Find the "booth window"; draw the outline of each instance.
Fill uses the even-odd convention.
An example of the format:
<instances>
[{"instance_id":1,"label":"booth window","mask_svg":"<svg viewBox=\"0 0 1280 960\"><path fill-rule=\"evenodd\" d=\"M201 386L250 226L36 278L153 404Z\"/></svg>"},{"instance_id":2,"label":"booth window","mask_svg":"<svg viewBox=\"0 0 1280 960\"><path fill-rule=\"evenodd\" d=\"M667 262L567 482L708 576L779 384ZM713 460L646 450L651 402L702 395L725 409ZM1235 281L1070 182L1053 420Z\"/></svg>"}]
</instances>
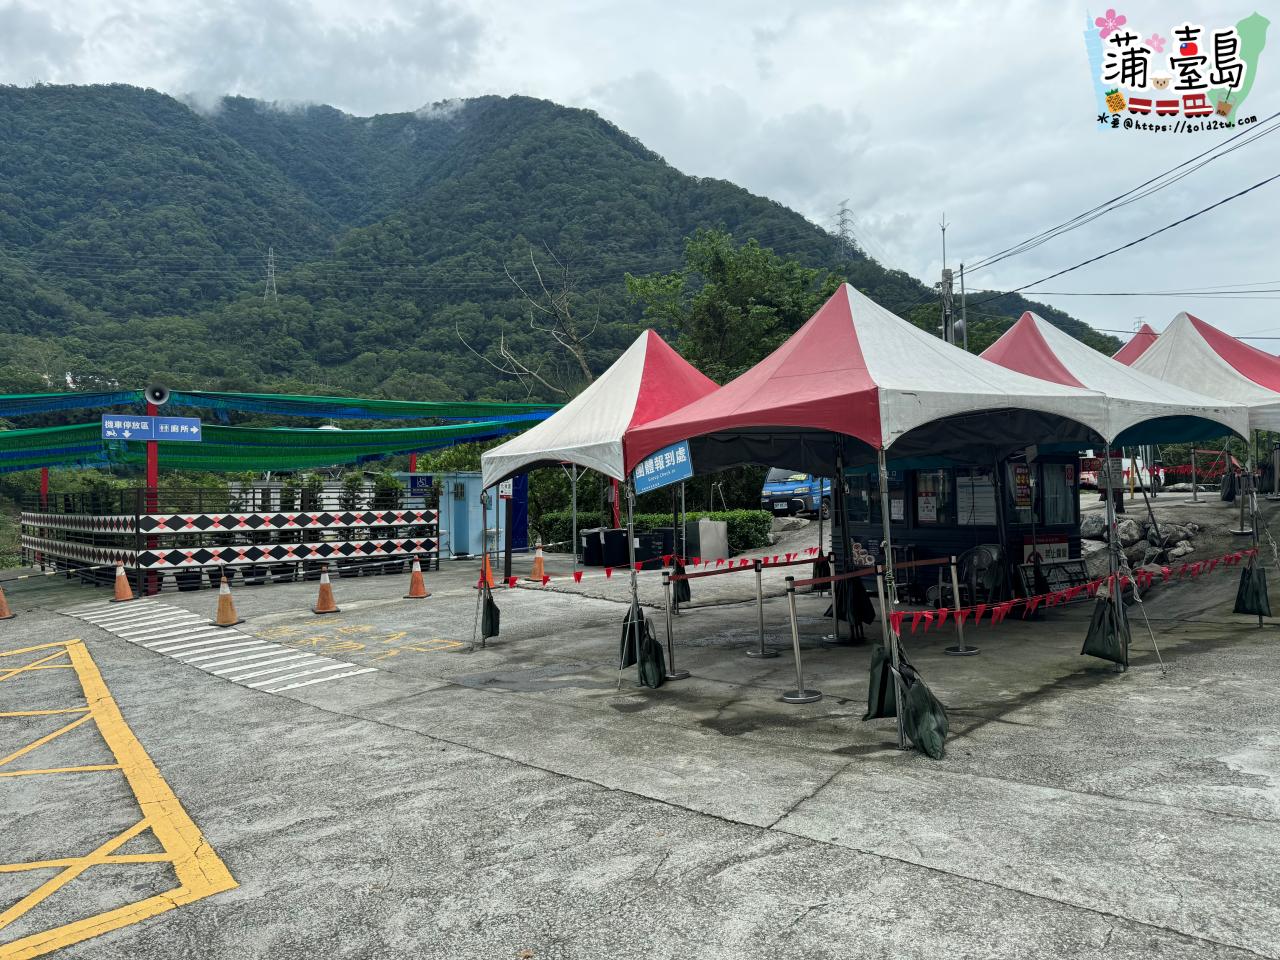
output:
<instances>
[{"instance_id":1,"label":"booth window","mask_svg":"<svg viewBox=\"0 0 1280 960\"><path fill-rule=\"evenodd\" d=\"M955 520L951 481L951 471L947 470L922 471L915 473L915 520L918 525L954 525Z\"/></svg>"},{"instance_id":2,"label":"booth window","mask_svg":"<svg viewBox=\"0 0 1280 960\"><path fill-rule=\"evenodd\" d=\"M956 504L957 524L963 526L994 526L998 524L995 489L991 470L986 468L957 471L956 481Z\"/></svg>"},{"instance_id":3,"label":"booth window","mask_svg":"<svg viewBox=\"0 0 1280 960\"><path fill-rule=\"evenodd\" d=\"M1006 486L1009 500L1014 509L1015 522L1022 524L1030 524L1033 519L1033 492L1032 487L1033 465L1017 462L1008 462L1006 466Z\"/></svg>"},{"instance_id":4,"label":"booth window","mask_svg":"<svg viewBox=\"0 0 1280 960\"><path fill-rule=\"evenodd\" d=\"M894 523L905 522L905 471L889 471L888 480L888 489L890 504L890 520ZM865 479L868 488L871 519L872 523L881 524L880 495L878 478L873 475Z\"/></svg>"},{"instance_id":5,"label":"booth window","mask_svg":"<svg viewBox=\"0 0 1280 960\"><path fill-rule=\"evenodd\" d=\"M871 522L872 518L870 489L877 481L865 474L858 474L847 477L848 493L846 500L850 524L866 524Z\"/></svg>"},{"instance_id":6,"label":"booth window","mask_svg":"<svg viewBox=\"0 0 1280 960\"><path fill-rule=\"evenodd\" d=\"M1074 488L1075 470L1074 465L1057 463L1042 463L1041 468L1041 506L1044 525L1072 525L1075 521L1075 502L1076 496Z\"/></svg>"}]
</instances>

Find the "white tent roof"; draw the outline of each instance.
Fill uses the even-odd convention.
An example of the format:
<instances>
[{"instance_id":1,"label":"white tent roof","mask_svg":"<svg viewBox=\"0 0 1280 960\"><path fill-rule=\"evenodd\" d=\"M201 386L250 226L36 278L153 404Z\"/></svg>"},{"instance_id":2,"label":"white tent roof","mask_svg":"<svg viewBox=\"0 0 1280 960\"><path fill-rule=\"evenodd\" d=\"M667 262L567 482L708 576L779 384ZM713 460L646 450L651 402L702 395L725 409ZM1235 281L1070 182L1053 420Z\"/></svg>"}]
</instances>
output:
<instances>
[{"instance_id":1,"label":"white tent roof","mask_svg":"<svg viewBox=\"0 0 1280 960\"><path fill-rule=\"evenodd\" d=\"M1248 408L1250 429L1280 430L1280 360L1244 343L1183 311L1132 364L1133 369L1170 383L1200 391L1211 396L1241 404Z\"/></svg>"},{"instance_id":2,"label":"white tent roof","mask_svg":"<svg viewBox=\"0 0 1280 960\"><path fill-rule=\"evenodd\" d=\"M1179 440L1179 431L1192 434L1187 439L1197 439L1195 429L1165 418L1191 417L1216 423L1244 437L1248 429L1248 411L1244 406L1207 396L1156 378L1102 354L1029 311L981 355L984 359L1024 373L1058 383L1099 391L1107 396L1107 428L1103 437L1112 442L1127 430L1145 423L1158 432L1164 419L1166 433L1142 443Z\"/></svg>"},{"instance_id":3,"label":"white tent roof","mask_svg":"<svg viewBox=\"0 0 1280 960\"><path fill-rule=\"evenodd\" d=\"M646 330L605 372L559 411L524 433L482 455L483 485L489 487L508 477L540 465L568 462L591 469L615 479L624 480L631 464L625 459L624 436L628 429L668 413L715 389L716 384L687 362L652 330Z\"/></svg>"},{"instance_id":4,"label":"white tent roof","mask_svg":"<svg viewBox=\"0 0 1280 960\"><path fill-rule=\"evenodd\" d=\"M834 432L862 440L870 449L887 449L898 456L943 455L978 446L1014 447L1035 442L1079 441L1087 444L1107 430L1107 400L1099 393L1030 377L983 360L949 344L893 314L846 283L796 333L768 357L724 387L663 418L629 431L629 441L638 457L683 439L701 438L693 457L700 472L744 462L810 464L820 451L785 447L783 438ZM847 463L866 454L849 450Z\"/></svg>"}]
</instances>

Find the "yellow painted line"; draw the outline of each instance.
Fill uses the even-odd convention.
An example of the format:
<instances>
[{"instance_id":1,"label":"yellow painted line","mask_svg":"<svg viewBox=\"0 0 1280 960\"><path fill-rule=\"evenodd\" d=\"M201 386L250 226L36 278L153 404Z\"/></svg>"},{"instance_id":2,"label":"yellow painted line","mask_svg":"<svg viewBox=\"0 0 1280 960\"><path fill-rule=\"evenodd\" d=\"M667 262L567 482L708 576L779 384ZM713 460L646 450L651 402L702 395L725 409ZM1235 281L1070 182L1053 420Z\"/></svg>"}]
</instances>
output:
<instances>
[{"instance_id":1,"label":"yellow painted line","mask_svg":"<svg viewBox=\"0 0 1280 960\"><path fill-rule=\"evenodd\" d=\"M0 651L0 657L12 656L35 651L54 648L65 649L66 642L60 641L53 642L4 651Z\"/></svg>"},{"instance_id":2,"label":"yellow painted line","mask_svg":"<svg viewBox=\"0 0 1280 960\"><path fill-rule=\"evenodd\" d=\"M0 682L7 681L12 677L28 671L40 669L50 661L57 659L65 655L67 651L63 649L44 657L24 666L6 670L0 673ZM70 666L70 664L63 664L57 666Z\"/></svg>"},{"instance_id":3,"label":"yellow painted line","mask_svg":"<svg viewBox=\"0 0 1280 960\"><path fill-rule=\"evenodd\" d=\"M90 765L56 768L49 768L0 772L0 778L62 773L92 772L122 769L119 764L99 764L97 765ZM4 956L1 952L0 957Z\"/></svg>"},{"instance_id":4,"label":"yellow painted line","mask_svg":"<svg viewBox=\"0 0 1280 960\"><path fill-rule=\"evenodd\" d=\"M85 713L89 711L90 707L75 707L69 708L23 711L16 711L0 712L0 717L15 717L38 716L54 715L76 713Z\"/></svg>"},{"instance_id":5,"label":"yellow painted line","mask_svg":"<svg viewBox=\"0 0 1280 960\"><path fill-rule=\"evenodd\" d=\"M0 767L4 766L10 762L82 725L93 718L91 713L86 713L60 728L34 741L22 748L0 759Z\"/></svg>"},{"instance_id":6,"label":"yellow painted line","mask_svg":"<svg viewBox=\"0 0 1280 960\"><path fill-rule=\"evenodd\" d=\"M45 770L0 772L0 777L118 769L124 775L143 814L137 824L83 857L0 866L0 873L45 867L61 868L59 873L0 914L0 929L8 925L90 868L105 864L170 862L179 885L172 890L86 918L0 945L0 960L28 960L112 930L153 917L168 910L237 887L237 883L191 819L125 721L83 642L77 640L51 646L62 647L79 679L88 707L84 716L13 755L20 755L92 718L117 763ZM149 828L164 850L163 854L117 855L113 851ZM6 674L1 680L44 664L43 660ZM0 653L2 657L41 648L28 648Z\"/></svg>"},{"instance_id":7,"label":"yellow painted line","mask_svg":"<svg viewBox=\"0 0 1280 960\"><path fill-rule=\"evenodd\" d=\"M81 858L60 858L51 860L12 864L0 864L0 873L16 873L39 869L74 866L80 862ZM163 853L152 853L148 854L113 854L102 857L98 862L105 864L123 864L165 862L169 861L168 855Z\"/></svg>"}]
</instances>

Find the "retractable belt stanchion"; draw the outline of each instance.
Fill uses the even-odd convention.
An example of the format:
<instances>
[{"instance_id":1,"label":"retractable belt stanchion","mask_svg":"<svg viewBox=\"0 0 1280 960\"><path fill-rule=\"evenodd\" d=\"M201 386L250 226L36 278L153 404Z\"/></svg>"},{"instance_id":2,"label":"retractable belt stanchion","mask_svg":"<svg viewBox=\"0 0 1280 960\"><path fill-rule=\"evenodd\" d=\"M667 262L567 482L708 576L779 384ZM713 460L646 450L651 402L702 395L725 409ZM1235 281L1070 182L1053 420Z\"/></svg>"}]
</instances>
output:
<instances>
[{"instance_id":1,"label":"retractable belt stanchion","mask_svg":"<svg viewBox=\"0 0 1280 960\"><path fill-rule=\"evenodd\" d=\"M766 647L765 642L764 612L763 603L762 570L762 561L758 558L753 561L756 586L756 593L758 617L758 649L746 651L746 655L751 658L773 658L779 655L777 650Z\"/></svg>"},{"instance_id":2,"label":"retractable belt stanchion","mask_svg":"<svg viewBox=\"0 0 1280 960\"><path fill-rule=\"evenodd\" d=\"M822 692L805 687L803 672L796 607L794 577L787 576L786 580L787 586L786 590L787 594L797 685L795 690L784 693L781 699L785 702L793 704L805 704L815 702L822 698Z\"/></svg>"},{"instance_id":3,"label":"retractable belt stanchion","mask_svg":"<svg viewBox=\"0 0 1280 960\"><path fill-rule=\"evenodd\" d=\"M667 670L664 680L671 681L683 679L690 677L689 671L676 670L673 642L672 615L672 590L670 576L670 571L663 570L663 586L665 602L667 656Z\"/></svg>"},{"instance_id":4,"label":"retractable belt stanchion","mask_svg":"<svg viewBox=\"0 0 1280 960\"><path fill-rule=\"evenodd\" d=\"M957 632L957 644L944 649L945 654L953 656L970 656L979 654L979 648L967 645L965 641L963 624L958 615L961 608L958 578L957 559L953 554L950 558L950 573L953 596L952 610L957 615L953 617Z\"/></svg>"},{"instance_id":5,"label":"retractable belt stanchion","mask_svg":"<svg viewBox=\"0 0 1280 960\"><path fill-rule=\"evenodd\" d=\"M1246 502L1250 497L1254 487L1252 461L1251 454L1247 461L1246 469L1241 471L1238 495L1240 502L1239 524L1238 528L1230 530L1231 534L1237 536L1252 536L1254 531L1252 525L1245 527Z\"/></svg>"}]
</instances>

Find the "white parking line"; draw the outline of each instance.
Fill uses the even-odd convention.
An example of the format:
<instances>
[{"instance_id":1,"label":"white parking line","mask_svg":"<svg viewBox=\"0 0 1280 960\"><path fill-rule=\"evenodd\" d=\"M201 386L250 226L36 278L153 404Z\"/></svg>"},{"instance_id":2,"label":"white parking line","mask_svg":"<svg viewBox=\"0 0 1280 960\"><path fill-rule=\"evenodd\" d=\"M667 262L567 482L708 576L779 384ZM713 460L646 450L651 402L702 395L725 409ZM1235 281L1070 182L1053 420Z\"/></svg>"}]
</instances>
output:
<instances>
[{"instance_id":1,"label":"white parking line","mask_svg":"<svg viewBox=\"0 0 1280 960\"><path fill-rule=\"evenodd\" d=\"M302 664L293 663L288 666L270 666L265 669L259 669L249 672L243 672L243 666L237 670L230 670L222 671L232 680L238 682L255 677L294 669ZM255 667L262 667L273 663L277 664L301 660L314 661L318 662L320 659L311 654L304 653L283 657L275 661L267 661L263 664L256 664Z\"/></svg>"},{"instance_id":2,"label":"white parking line","mask_svg":"<svg viewBox=\"0 0 1280 960\"><path fill-rule=\"evenodd\" d=\"M263 656L274 656L286 649L276 645L254 640L225 647L213 652L202 653L196 656L183 657L184 662L200 664L201 669L212 672L214 667L257 658ZM235 656L228 657L228 653L234 653Z\"/></svg>"},{"instance_id":3,"label":"white parking line","mask_svg":"<svg viewBox=\"0 0 1280 960\"><path fill-rule=\"evenodd\" d=\"M377 668L368 667L354 669L349 671L288 684L278 687L267 688L267 692L275 693L306 686L345 678L373 672L377 672Z\"/></svg>"},{"instance_id":4,"label":"white parking line","mask_svg":"<svg viewBox=\"0 0 1280 960\"><path fill-rule=\"evenodd\" d=\"M365 667L270 642L235 629L216 627L194 612L148 599L137 599L122 609L104 600L72 608L66 612L147 650L193 666L209 674L247 687L271 692L376 672L376 667Z\"/></svg>"}]
</instances>

